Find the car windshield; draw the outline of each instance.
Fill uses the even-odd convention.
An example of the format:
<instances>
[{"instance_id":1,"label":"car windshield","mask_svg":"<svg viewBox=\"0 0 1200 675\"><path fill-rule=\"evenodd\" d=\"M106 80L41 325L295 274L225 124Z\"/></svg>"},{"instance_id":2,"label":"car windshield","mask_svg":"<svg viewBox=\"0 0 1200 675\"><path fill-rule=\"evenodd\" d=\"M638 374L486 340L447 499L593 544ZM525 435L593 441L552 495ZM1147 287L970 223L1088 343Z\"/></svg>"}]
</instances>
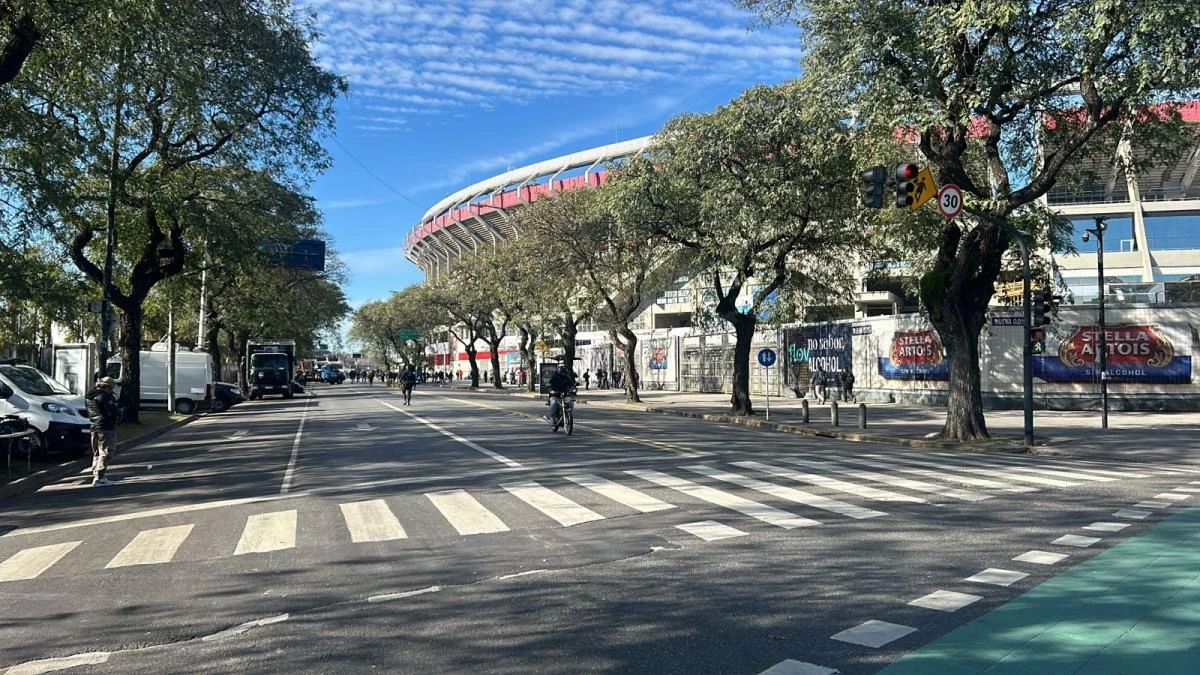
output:
<instances>
[{"instance_id":1,"label":"car windshield","mask_svg":"<svg viewBox=\"0 0 1200 675\"><path fill-rule=\"evenodd\" d=\"M62 395L70 395L71 391L37 369L27 366L17 366L7 365L0 367L0 372L18 388L27 394L39 396Z\"/></svg>"},{"instance_id":2,"label":"car windshield","mask_svg":"<svg viewBox=\"0 0 1200 675\"><path fill-rule=\"evenodd\" d=\"M251 360L252 367L258 369L267 369L286 370L288 366L288 358L286 354L272 353L266 353L252 355Z\"/></svg>"}]
</instances>

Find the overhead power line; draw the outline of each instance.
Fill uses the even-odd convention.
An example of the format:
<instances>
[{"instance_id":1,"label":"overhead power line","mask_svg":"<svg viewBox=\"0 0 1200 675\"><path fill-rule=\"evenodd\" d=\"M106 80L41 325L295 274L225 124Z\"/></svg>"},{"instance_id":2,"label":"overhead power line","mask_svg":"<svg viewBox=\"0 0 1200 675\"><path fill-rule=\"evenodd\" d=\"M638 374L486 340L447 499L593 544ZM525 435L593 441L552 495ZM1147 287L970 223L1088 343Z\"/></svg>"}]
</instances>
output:
<instances>
[{"instance_id":1,"label":"overhead power line","mask_svg":"<svg viewBox=\"0 0 1200 675\"><path fill-rule=\"evenodd\" d=\"M369 175L385 187L403 199L418 207L423 205L415 201L395 188L372 171L360 160L343 145L336 137L331 137L334 143Z\"/></svg>"}]
</instances>

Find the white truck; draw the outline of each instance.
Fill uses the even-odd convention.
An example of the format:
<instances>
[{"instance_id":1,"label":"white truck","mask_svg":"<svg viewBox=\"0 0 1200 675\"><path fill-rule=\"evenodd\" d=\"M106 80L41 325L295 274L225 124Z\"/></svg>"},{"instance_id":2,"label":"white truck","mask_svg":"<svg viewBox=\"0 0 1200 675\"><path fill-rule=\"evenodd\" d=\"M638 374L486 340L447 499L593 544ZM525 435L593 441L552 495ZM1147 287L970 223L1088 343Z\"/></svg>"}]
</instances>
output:
<instances>
[{"instance_id":1,"label":"white truck","mask_svg":"<svg viewBox=\"0 0 1200 675\"><path fill-rule=\"evenodd\" d=\"M182 351L177 348L175 370L175 411L188 416L200 409L206 409L211 405L216 380L212 356L205 352ZM168 397L167 374L169 354L164 343L152 345L152 350L139 352L140 380L139 407L143 409L166 409ZM123 361L117 356L110 359L107 374L121 382Z\"/></svg>"}]
</instances>

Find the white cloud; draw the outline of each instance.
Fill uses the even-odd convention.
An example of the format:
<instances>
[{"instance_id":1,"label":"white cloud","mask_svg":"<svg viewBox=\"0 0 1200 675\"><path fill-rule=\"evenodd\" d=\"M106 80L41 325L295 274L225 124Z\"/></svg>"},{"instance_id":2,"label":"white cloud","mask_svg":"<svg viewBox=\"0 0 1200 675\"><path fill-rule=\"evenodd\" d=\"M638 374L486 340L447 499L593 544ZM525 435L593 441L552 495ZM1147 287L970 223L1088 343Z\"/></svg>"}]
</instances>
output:
<instances>
[{"instance_id":1,"label":"white cloud","mask_svg":"<svg viewBox=\"0 0 1200 675\"><path fill-rule=\"evenodd\" d=\"M298 0L299 4L316 12L322 37L315 50L323 64L348 78L354 91L368 98L397 103L392 110L375 109L396 115L420 115L451 107L482 108L498 103L525 103L558 97L644 91L650 93L666 82L782 79L796 70L801 48L795 29L750 31L755 17L724 0L565 0L533 5L523 0Z\"/></svg>"}]
</instances>

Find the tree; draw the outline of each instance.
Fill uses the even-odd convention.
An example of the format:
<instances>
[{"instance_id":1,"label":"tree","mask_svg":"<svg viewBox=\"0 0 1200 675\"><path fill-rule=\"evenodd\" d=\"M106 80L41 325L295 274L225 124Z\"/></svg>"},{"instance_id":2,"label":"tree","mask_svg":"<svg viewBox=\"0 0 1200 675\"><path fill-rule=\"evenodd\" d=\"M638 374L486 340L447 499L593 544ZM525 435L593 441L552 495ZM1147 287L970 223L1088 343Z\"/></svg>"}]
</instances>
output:
<instances>
[{"instance_id":1,"label":"tree","mask_svg":"<svg viewBox=\"0 0 1200 675\"><path fill-rule=\"evenodd\" d=\"M254 166L283 180L298 181L329 162L316 137L332 127L333 102L345 83L318 67L309 50L312 25L297 23L287 8L269 0L216 0L202 12L186 0L118 0L88 30L61 34L51 55L35 50L25 62L22 77L9 85L5 105L19 120L19 132L6 146L11 175L23 203L45 215L56 227L75 264L92 280L102 284L104 249L95 238L104 231L119 257L107 294L122 311L121 345L127 373L121 396L128 420L136 421L140 376L137 355L142 339L143 305L154 285L184 270L188 231L206 229L209 217L201 203L223 167Z\"/></svg>"},{"instance_id":2,"label":"tree","mask_svg":"<svg viewBox=\"0 0 1200 675\"><path fill-rule=\"evenodd\" d=\"M354 313L349 337L361 343L371 354L378 355L390 371L391 356L396 356L404 364L420 369L424 366L425 348L437 326L437 317L430 307L422 303L418 287L410 287L393 293L388 299L366 303ZM422 336L417 339L401 338L402 331L416 331Z\"/></svg>"},{"instance_id":3,"label":"tree","mask_svg":"<svg viewBox=\"0 0 1200 675\"><path fill-rule=\"evenodd\" d=\"M808 298L845 294L863 239L851 216L857 190L850 160L850 131L840 116L812 104L812 87L802 80L774 87L756 86L711 114L674 117L656 136L646 157L634 158L614 185L614 203L621 203L625 222L643 224L648 238L659 237L680 246L716 296L715 314L732 326L736 334L731 410L735 415L754 415L749 389L750 350L761 311L781 292L800 288Z\"/></svg>"},{"instance_id":4,"label":"tree","mask_svg":"<svg viewBox=\"0 0 1200 675\"><path fill-rule=\"evenodd\" d=\"M1068 162L1088 150L1112 148L1123 134L1146 152L1127 171L1180 151L1183 129L1177 107L1200 87L1200 7L1197 3L1131 0L1007 0L983 3L948 3L937 0L882 2L871 0L738 0L741 5L757 9L767 20L791 20L801 25L805 43L804 75L826 83L825 108L855 111L859 121L885 135L910 134L940 183L955 183L964 191L964 216L941 226L934 243L932 264L920 281L920 298L946 348L950 369L948 408L942 438L965 440L986 436L979 365L979 337L1005 254L1015 241L1014 220L1039 218L1037 200L1068 173Z\"/></svg>"},{"instance_id":5,"label":"tree","mask_svg":"<svg viewBox=\"0 0 1200 675\"><path fill-rule=\"evenodd\" d=\"M611 196L621 192L612 182L621 180L618 170L606 186L565 192L535 201L517 214L520 225L534 235L543 251L554 251L551 255L577 274L584 291L584 305L597 307L592 314L609 332L613 342L620 345L625 355L625 388L627 401L638 402L637 337L629 322L649 304L650 296L665 287L678 273L678 245L662 237L648 236L636 213L623 214L626 203Z\"/></svg>"},{"instance_id":6,"label":"tree","mask_svg":"<svg viewBox=\"0 0 1200 675\"><path fill-rule=\"evenodd\" d=\"M441 314L439 323L444 323L451 334L463 344L468 357L471 388L478 388L480 378L476 342L483 335L485 319L490 321L496 305L481 289L465 282L466 278L459 266L436 282L419 285L415 292L419 302Z\"/></svg>"}]
</instances>

